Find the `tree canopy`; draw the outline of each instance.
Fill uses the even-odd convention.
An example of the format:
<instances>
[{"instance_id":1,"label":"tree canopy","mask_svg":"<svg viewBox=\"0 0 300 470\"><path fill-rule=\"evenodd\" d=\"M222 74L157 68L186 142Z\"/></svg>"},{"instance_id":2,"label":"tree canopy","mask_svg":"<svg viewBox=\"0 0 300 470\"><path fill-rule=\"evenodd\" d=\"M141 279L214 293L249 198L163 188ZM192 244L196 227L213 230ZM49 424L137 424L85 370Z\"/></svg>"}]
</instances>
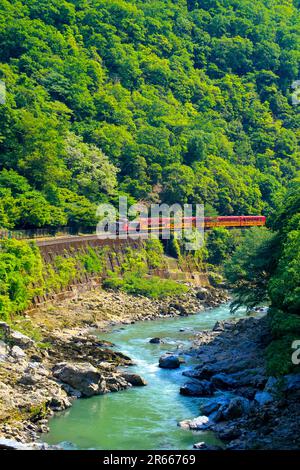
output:
<instances>
[{"instance_id":1,"label":"tree canopy","mask_svg":"<svg viewBox=\"0 0 300 470\"><path fill-rule=\"evenodd\" d=\"M300 14L293 0L129 0L0 0L0 78L6 85L6 103L0 105L0 226L7 228L52 226L65 224L94 225L96 203L115 201L118 194L127 194L136 201L177 203L202 202L223 215L260 213L274 214L290 180L294 178L299 164L299 109L291 102L292 82L298 78Z\"/></svg>"}]
</instances>

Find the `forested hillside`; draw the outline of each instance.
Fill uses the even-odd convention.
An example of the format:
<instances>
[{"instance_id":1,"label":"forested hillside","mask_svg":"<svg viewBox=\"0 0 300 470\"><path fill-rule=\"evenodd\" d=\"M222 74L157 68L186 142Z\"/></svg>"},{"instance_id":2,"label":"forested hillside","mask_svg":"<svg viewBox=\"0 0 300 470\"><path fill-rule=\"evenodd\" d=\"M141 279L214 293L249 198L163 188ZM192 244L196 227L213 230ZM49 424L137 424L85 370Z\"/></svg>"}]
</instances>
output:
<instances>
[{"instance_id":1,"label":"forested hillside","mask_svg":"<svg viewBox=\"0 0 300 470\"><path fill-rule=\"evenodd\" d=\"M291 103L291 85L298 78L300 17L297 0L70 0L0 0L0 79L6 83L6 103L0 106L0 227L90 226L95 224L95 207L98 202L116 201L119 194L128 194L130 201L206 203L208 213L231 214L274 213L298 167L299 108Z\"/></svg>"}]
</instances>

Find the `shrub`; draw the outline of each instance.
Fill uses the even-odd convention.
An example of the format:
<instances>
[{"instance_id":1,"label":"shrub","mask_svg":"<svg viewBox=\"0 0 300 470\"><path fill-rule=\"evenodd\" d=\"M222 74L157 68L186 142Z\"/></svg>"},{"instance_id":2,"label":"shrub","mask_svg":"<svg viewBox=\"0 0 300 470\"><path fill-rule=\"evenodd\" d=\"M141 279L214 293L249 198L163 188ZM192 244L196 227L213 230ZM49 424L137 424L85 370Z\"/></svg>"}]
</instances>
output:
<instances>
[{"instance_id":1,"label":"shrub","mask_svg":"<svg viewBox=\"0 0 300 470\"><path fill-rule=\"evenodd\" d=\"M81 253L77 256L78 260L82 263L83 267L84 270L88 273L101 273L103 270L103 252L98 251L97 253L93 248L89 247L85 253Z\"/></svg>"},{"instance_id":2,"label":"shrub","mask_svg":"<svg viewBox=\"0 0 300 470\"><path fill-rule=\"evenodd\" d=\"M134 274L129 273L124 276L124 284L122 288L124 290L128 293L136 295L142 295L153 298L162 298L167 296L178 295L185 293L188 289L185 285L177 283L176 281L162 279L156 276L147 277L141 278L134 275Z\"/></svg>"},{"instance_id":3,"label":"shrub","mask_svg":"<svg viewBox=\"0 0 300 470\"><path fill-rule=\"evenodd\" d=\"M24 310L28 307L35 296L43 292L44 285L42 259L39 251L35 244L17 240L10 239L1 241L0 246L0 318L6 320L10 318L14 313L18 313Z\"/></svg>"},{"instance_id":4,"label":"shrub","mask_svg":"<svg viewBox=\"0 0 300 470\"><path fill-rule=\"evenodd\" d=\"M278 376L295 371L300 371L300 367L293 364L291 358L293 351L291 347L293 342L300 338L300 317L294 314L290 314L276 309L271 309L269 316L271 331L273 338L273 340L266 349L267 371L270 375Z\"/></svg>"},{"instance_id":5,"label":"shrub","mask_svg":"<svg viewBox=\"0 0 300 470\"><path fill-rule=\"evenodd\" d=\"M58 280L58 281L61 287L64 288L68 286L76 277L77 272L76 267L76 259L71 257L65 258L62 256L58 256L55 258L54 265L57 270Z\"/></svg>"},{"instance_id":6,"label":"shrub","mask_svg":"<svg viewBox=\"0 0 300 470\"><path fill-rule=\"evenodd\" d=\"M105 280L104 279L103 285L105 288L109 288L115 290L119 289L130 294L137 295L141 295L152 298L162 298L167 296L180 295L187 292L188 288L184 285L172 280L168 280L162 279L156 276L139 276L134 273L130 272L125 273L122 278L117 272L110 272Z\"/></svg>"},{"instance_id":7,"label":"shrub","mask_svg":"<svg viewBox=\"0 0 300 470\"><path fill-rule=\"evenodd\" d=\"M181 256L181 252L180 245L177 239L173 236L172 236L169 241L167 245L167 251L169 255L177 259L179 259Z\"/></svg>"},{"instance_id":8,"label":"shrub","mask_svg":"<svg viewBox=\"0 0 300 470\"><path fill-rule=\"evenodd\" d=\"M155 266L162 255L162 249L159 241L159 245L156 243L150 243L146 245L146 249L139 252L135 252L131 249L128 249L124 260L120 268L113 272L109 272L107 277L103 283L104 288L119 289L134 295L142 295L153 298L160 298L173 295L179 295L187 291L187 287L172 280L165 280L155 276L148 276L147 274L148 270L147 259L154 253L153 257ZM154 257L157 253L157 258Z\"/></svg>"},{"instance_id":9,"label":"shrub","mask_svg":"<svg viewBox=\"0 0 300 470\"><path fill-rule=\"evenodd\" d=\"M300 366L293 365L291 358L293 351L291 347L293 342L296 338L292 335L288 335L282 338L278 339L271 342L266 349L267 373L273 376L281 376L293 372L300 372Z\"/></svg>"},{"instance_id":10,"label":"shrub","mask_svg":"<svg viewBox=\"0 0 300 470\"><path fill-rule=\"evenodd\" d=\"M110 271L109 270L107 277L104 279L102 284L104 288L115 290L122 289L124 285L124 281L117 273Z\"/></svg>"},{"instance_id":11,"label":"shrub","mask_svg":"<svg viewBox=\"0 0 300 470\"><path fill-rule=\"evenodd\" d=\"M269 314L270 323L271 329L272 334L274 338L279 338L285 335L291 334L300 335L300 317L295 314L290 314L276 309L272 309Z\"/></svg>"},{"instance_id":12,"label":"shrub","mask_svg":"<svg viewBox=\"0 0 300 470\"><path fill-rule=\"evenodd\" d=\"M164 251L163 246L160 240L156 239L150 239L146 241L145 246L147 262L150 269L153 269L161 267L163 263L163 259Z\"/></svg>"}]
</instances>

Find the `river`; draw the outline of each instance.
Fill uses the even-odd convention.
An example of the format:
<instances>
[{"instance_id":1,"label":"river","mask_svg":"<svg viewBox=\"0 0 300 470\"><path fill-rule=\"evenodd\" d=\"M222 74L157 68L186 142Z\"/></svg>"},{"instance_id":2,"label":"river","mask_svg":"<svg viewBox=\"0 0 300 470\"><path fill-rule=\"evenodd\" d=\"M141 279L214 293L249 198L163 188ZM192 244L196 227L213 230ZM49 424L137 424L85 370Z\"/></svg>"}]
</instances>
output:
<instances>
[{"instance_id":1,"label":"river","mask_svg":"<svg viewBox=\"0 0 300 470\"><path fill-rule=\"evenodd\" d=\"M172 449L177 450L192 449L194 443L201 441L211 444L219 443L211 432L195 432L184 430L177 426L178 421L198 416L201 399L186 397L179 394L179 386L187 380L182 374L183 369L192 364L193 359L186 355L186 364L175 370L165 370L158 367L158 357L165 352L188 347L194 332L212 328L217 320L233 318L227 303L219 307L186 317L169 318L137 323L123 327L115 327L111 332L98 334L102 339L113 342L117 349L128 355L135 361L136 365L128 370L138 373L147 380L148 385L144 387L137 387L127 390L75 401L71 408L61 413L57 413L49 422L50 432L42 439L49 444L59 444L66 449L88 449L131 450L142 449L149 450ZM162 337L166 344L149 344L151 337ZM241 309L233 317L242 317L246 313Z\"/></svg>"}]
</instances>

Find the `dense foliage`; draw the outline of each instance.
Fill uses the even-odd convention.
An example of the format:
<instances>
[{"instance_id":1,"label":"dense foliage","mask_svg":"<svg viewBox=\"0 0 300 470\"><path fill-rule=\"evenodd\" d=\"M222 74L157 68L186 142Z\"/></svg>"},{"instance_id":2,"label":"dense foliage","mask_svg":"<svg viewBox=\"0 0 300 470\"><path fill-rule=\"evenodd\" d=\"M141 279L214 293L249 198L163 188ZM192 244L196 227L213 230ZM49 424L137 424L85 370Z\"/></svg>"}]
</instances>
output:
<instances>
[{"instance_id":1,"label":"dense foliage","mask_svg":"<svg viewBox=\"0 0 300 470\"><path fill-rule=\"evenodd\" d=\"M225 267L225 272L234 289L237 296L234 306L246 305L250 308L268 299L273 307L292 313L300 313L300 192L300 180L298 179L292 182L276 218L273 219L272 230L257 228L253 228L245 233L244 238Z\"/></svg>"},{"instance_id":2,"label":"dense foliage","mask_svg":"<svg viewBox=\"0 0 300 470\"><path fill-rule=\"evenodd\" d=\"M21 312L29 306L34 296L43 292L44 285L42 260L38 248L33 244L29 244L15 240L8 240L0 244L0 319L4 320L8 320L11 314Z\"/></svg>"},{"instance_id":3,"label":"dense foliage","mask_svg":"<svg viewBox=\"0 0 300 470\"><path fill-rule=\"evenodd\" d=\"M288 190L287 195L272 225L273 231L261 230L252 230L248 232L234 254L231 260L227 263L225 271L229 280L232 284L236 297L233 308L243 304L251 308L267 300L271 306L269 316L274 340L268 348L267 352L269 369L270 373L280 374L289 372L293 367L291 360L291 348L292 342L299 339L300 327L300 190L300 179L292 182Z\"/></svg>"},{"instance_id":4,"label":"dense foliage","mask_svg":"<svg viewBox=\"0 0 300 470\"><path fill-rule=\"evenodd\" d=\"M143 295L152 298L162 298L168 296L180 295L188 291L188 287L171 279L163 279L157 276L148 276L149 267L158 267L162 264L162 259L158 257L161 252L162 248L158 241L151 241L146 244L145 249L140 250L138 253L128 249L124 260L120 267L114 269L116 271L109 271L103 283L104 287L115 290L119 289L134 295ZM156 259L155 266L153 266L153 259Z\"/></svg>"},{"instance_id":5,"label":"dense foliage","mask_svg":"<svg viewBox=\"0 0 300 470\"><path fill-rule=\"evenodd\" d=\"M105 250L101 248L93 248L89 247L84 251L75 251L77 252L61 255L57 255L53 257L52 263L47 263L43 260L39 250L35 244L17 240L6 240L0 242L0 320L5 320L10 321L16 314L21 313L29 307L36 296L46 294L53 294L63 290L77 279L81 279L85 274L89 275L93 274L96 275L102 273L105 265Z\"/></svg>"},{"instance_id":6,"label":"dense foliage","mask_svg":"<svg viewBox=\"0 0 300 470\"><path fill-rule=\"evenodd\" d=\"M274 212L289 180L294 177L298 162L299 113L291 103L291 85L298 77L300 16L293 0L92 0L0 0L0 79L5 82L7 90L6 103L0 105L0 227L91 226L95 224L95 207L98 202L115 201L118 194L128 194L132 200L175 202L204 202L222 215Z\"/></svg>"}]
</instances>

